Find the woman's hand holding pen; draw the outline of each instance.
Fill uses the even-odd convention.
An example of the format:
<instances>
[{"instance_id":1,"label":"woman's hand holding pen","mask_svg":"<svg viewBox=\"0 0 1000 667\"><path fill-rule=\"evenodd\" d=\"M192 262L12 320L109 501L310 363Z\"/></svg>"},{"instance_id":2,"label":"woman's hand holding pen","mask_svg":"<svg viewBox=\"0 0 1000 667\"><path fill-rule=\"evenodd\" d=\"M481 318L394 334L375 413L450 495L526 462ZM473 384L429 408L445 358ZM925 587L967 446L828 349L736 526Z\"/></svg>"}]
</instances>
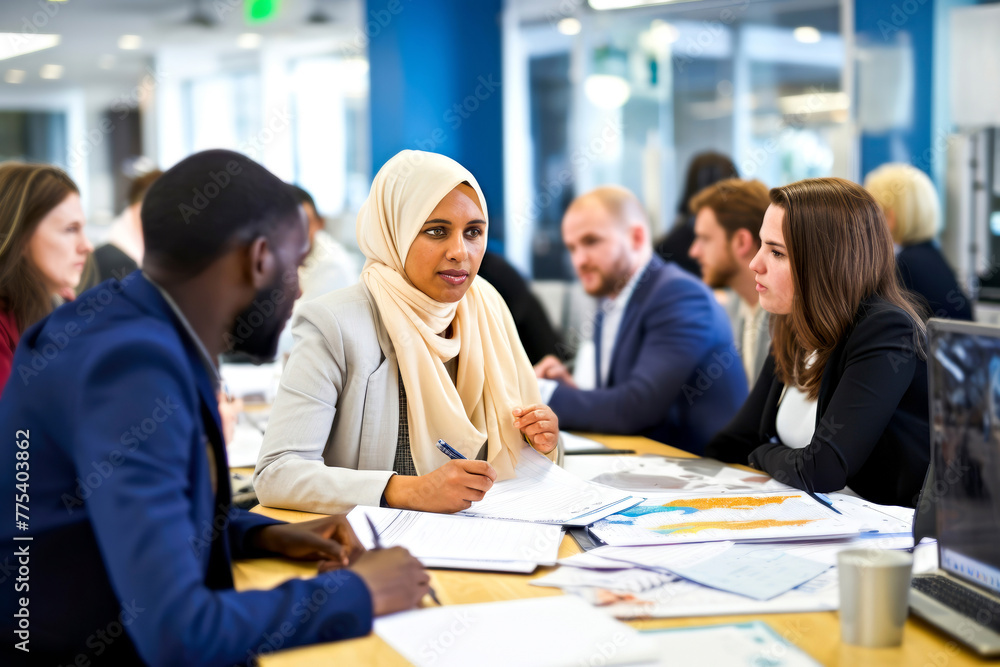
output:
<instances>
[{"instance_id":1,"label":"woman's hand holding pen","mask_svg":"<svg viewBox=\"0 0 1000 667\"><path fill-rule=\"evenodd\" d=\"M558 441L558 418L549 406L538 404L514 409L513 414L515 418L514 424L528 439L533 448L542 453L547 454L556 448Z\"/></svg>"},{"instance_id":2,"label":"woman's hand holding pen","mask_svg":"<svg viewBox=\"0 0 1000 667\"><path fill-rule=\"evenodd\" d=\"M452 459L432 472L421 476L411 476L395 475L391 477L385 489L385 499L389 506L396 508L446 513L453 513L470 507L472 503L481 500L487 491L491 488L496 477L496 471L485 461L461 459Z\"/></svg>"}]
</instances>

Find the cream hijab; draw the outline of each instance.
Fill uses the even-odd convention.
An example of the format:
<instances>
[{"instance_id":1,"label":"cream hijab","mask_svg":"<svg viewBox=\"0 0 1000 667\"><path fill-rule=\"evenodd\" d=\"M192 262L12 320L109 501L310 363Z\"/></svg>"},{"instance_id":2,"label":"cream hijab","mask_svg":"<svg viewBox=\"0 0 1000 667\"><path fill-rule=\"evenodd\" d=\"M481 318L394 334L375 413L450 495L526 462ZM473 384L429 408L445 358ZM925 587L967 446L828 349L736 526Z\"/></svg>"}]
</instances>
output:
<instances>
[{"instance_id":1,"label":"cream hijab","mask_svg":"<svg viewBox=\"0 0 1000 667\"><path fill-rule=\"evenodd\" d=\"M502 479L513 477L519 452L525 443L519 430L513 426L512 409L541 402L537 382L506 305L495 289L480 277L475 278L463 298L455 304L435 301L412 285L404 273L404 265L410 247L427 218L445 196L464 181L477 193L484 220L488 221L485 200L475 177L455 161L439 154L407 150L392 157L375 176L370 192L357 217L357 239L367 260L361 278L373 296L395 350L406 393L411 451L417 474L429 473L449 460L435 446L440 437L471 460L487 441L488 460ZM457 378L453 384L444 363L458 356ZM452 324L452 338L439 336Z\"/></svg>"}]
</instances>

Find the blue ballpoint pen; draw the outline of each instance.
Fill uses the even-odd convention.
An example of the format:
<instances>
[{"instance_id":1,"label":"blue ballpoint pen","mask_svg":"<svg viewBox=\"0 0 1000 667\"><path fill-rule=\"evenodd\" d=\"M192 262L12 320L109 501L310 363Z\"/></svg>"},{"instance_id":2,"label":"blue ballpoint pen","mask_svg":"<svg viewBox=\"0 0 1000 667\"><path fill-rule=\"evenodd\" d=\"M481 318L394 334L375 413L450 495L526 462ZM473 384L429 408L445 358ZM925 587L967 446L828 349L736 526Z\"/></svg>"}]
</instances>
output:
<instances>
[{"instance_id":1,"label":"blue ballpoint pen","mask_svg":"<svg viewBox=\"0 0 1000 667\"><path fill-rule=\"evenodd\" d=\"M466 457L452 447L442 439L437 440L437 448L443 453L451 459L466 459Z\"/></svg>"}]
</instances>

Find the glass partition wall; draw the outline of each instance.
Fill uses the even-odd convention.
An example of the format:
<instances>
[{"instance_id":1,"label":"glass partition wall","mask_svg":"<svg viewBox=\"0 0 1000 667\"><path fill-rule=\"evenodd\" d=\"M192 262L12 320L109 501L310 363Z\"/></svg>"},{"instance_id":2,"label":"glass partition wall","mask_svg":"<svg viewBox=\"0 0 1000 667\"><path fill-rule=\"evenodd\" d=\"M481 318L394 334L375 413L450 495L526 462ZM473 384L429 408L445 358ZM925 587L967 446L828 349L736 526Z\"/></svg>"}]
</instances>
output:
<instances>
[{"instance_id":1,"label":"glass partition wall","mask_svg":"<svg viewBox=\"0 0 1000 667\"><path fill-rule=\"evenodd\" d=\"M617 183L639 194L651 216L654 238L665 234L674 221L687 164L698 153L711 150L731 156L741 175L775 186L803 178L830 175L855 177L855 144L851 118L846 46L842 31L844 9L837 0L770 0L730 2L701 1L602 11L592 8L600 3L563 2L542 7L536 3L510 2L506 17L507 137L530 136L526 147L509 141L506 158L530 165L530 169L508 170L508 257L536 279L569 279L573 274L560 241L559 226L564 208L575 196L601 184Z\"/></svg>"}]
</instances>

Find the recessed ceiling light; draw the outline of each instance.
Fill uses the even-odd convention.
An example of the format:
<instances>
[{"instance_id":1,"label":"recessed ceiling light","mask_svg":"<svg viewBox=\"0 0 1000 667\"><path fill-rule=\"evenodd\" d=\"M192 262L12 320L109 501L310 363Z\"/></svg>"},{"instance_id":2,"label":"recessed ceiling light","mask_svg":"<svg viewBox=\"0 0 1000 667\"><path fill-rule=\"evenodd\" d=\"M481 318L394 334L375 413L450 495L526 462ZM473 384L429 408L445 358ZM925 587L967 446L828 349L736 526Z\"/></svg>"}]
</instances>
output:
<instances>
[{"instance_id":1,"label":"recessed ceiling light","mask_svg":"<svg viewBox=\"0 0 1000 667\"><path fill-rule=\"evenodd\" d=\"M4 79L8 83L13 84L17 84L21 83L24 79L26 74L24 70L11 69L6 72Z\"/></svg>"},{"instance_id":2,"label":"recessed ceiling light","mask_svg":"<svg viewBox=\"0 0 1000 667\"><path fill-rule=\"evenodd\" d=\"M655 42L663 44L671 44L677 42L680 36L678 28L672 24L662 20L657 19L652 21L650 30Z\"/></svg>"},{"instance_id":3,"label":"recessed ceiling light","mask_svg":"<svg viewBox=\"0 0 1000 667\"><path fill-rule=\"evenodd\" d=\"M112 69L116 63L116 59L114 55L109 54L101 55L98 60L98 64L99 68L107 70Z\"/></svg>"},{"instance_id":4,"label":"recessed ceiling light","mask_svg":"<svg viewBox=\"0 0 1000 667\"><path fill-rule=\"evenodd\" d=\"M237 45L243 49L255 49L259 47L262 41L261 35L257 33L242 33L237 39Z\"/></svg>"},{"instance_id":5,"label":"recessed ceiling light","mask_svg":"<svg viewBox=\"0 0 1000 667\"><path fill-rule=\"evenodd\" d=\"M573 17L568 17L560 20L557 24L557 30L564 35L576 35L580 33L582 28L581 23L579 20Z\"/></svg>"},{"instance_id":6,"label":"recessed ceiling light","mask_svg":"<svg viewBox=\"0 0 1000 667\"><path fill-rule=\"evenodd\" d=\"M142 47L142 37L138 35L127 35L119 36L118 47L123 50L136 50Z\"/></svg>"},{"instance_id":7,"label":"recessed ceiling light","mask_svg":"<svg viewBox=\"0 0 1000 667\"><path fill-rule=\"evenodd\" d=\"M61 39L60 35L50 34L4 33L0 33L0 60L9 58L53 47L59 44Z\"/></svg>"},{"instance_id":8,"label":"recessed ceiling light","mask_svg":"<svg viewBox=\"0 0 1000 667\"><path fill-rule=\"evenodd\" d=\"M63 66L55 64L47 64L42 66L39 74L41 78L53 80L61 78L63 73Z\"/></svg>"},{"instance_id":9,"label":"recessed ceiling light","mask_svg":"<svg viewBox=\"0 0 1000 667\"><path fill-rule=\"evenodd\" d=\"M637 7L697 1L700 0L589 0L590 7L595 10L611 10Z\"/></svg>"},{"instance_id":10,"label":"recessed ceiling light","mask_svg":"<svg viewBox=\"0 0 1000 667\"><path fill-rule=\"evenodd\" d=\"M810 26L800 26L802 27L795 28L793 32L794 39L802 43L818 43L821 39L821 34L817 28Z\"/></svg>"}]
</instances>

